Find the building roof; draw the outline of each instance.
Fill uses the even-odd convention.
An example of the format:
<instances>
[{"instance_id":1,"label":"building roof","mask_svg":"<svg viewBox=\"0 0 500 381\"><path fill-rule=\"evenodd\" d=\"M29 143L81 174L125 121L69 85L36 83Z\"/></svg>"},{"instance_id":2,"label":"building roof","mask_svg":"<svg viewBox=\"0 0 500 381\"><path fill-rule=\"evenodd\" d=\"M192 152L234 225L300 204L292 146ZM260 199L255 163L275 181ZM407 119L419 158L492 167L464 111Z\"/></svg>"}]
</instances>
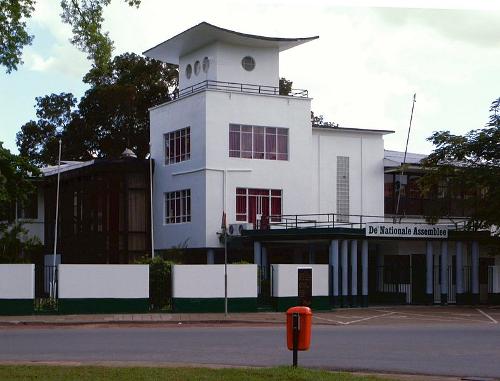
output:
<instances>
[{"instance_id":1,"label":"building roof","mask_svg":"<svg viewBox=\"0 0 500 381\"><path fill-rule=\"evenodd\" d=\"M313 126L313 129L320 130L336 131L365 133L381 134L382 135L391 134L395 132L396 131L390 130L368 129L359 128L345 127L341 127L337 125L333 126L327 125L321 125L319 126Z\"/></svg>"},{"instance_id":2,"label":"building roof","mask_svg":"<svg viewBox=\"0 0 500 381\"><path fill-rule=\"evenodd\" d=\"M384 150L384 167L398 167L402 165L404 160L404 152L388 150ZM427 155L423 154L412 153L408 152L406 158L406 164L415 165L420 165L421 160L427 157Z\"/></svg>"},{"instance_id":3,"label":"building roof","mask_svg":"<svg viewBox=\"0 0 500 381\"><path fill-rule=\"evenodd\" d=\"M242 33L218 27L206 22L201 23L188 29L173 37L143 52L145 56L165 62L178 65L180 57L190 52L217 41L225 42L230 44L243 45L252 47L271 48L278 48L280 52L310 41L319 38L319 36L300 38L287 38L269 37Z\"/></svg>"},{"instance_id":4,"label":"building roof","mask_svg":"<svg viewBox=\"0 0 500 381\"><path fill-rule=\"evenodd\" d=\"M72 170L94 164L94 159L89 161L61 161L60 171L61 173ZM49 166L40 168L41 175L45 177L49 176L56 175L58 171L58 165Z\"/></svg>"}]
</instances>

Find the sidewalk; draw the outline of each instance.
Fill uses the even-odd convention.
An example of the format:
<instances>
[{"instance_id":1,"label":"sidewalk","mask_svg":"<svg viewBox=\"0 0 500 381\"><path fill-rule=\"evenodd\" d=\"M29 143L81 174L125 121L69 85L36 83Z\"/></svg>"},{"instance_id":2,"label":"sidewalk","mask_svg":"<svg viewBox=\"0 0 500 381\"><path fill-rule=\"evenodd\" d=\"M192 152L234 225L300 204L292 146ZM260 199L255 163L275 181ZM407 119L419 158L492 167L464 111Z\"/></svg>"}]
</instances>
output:
<instances>
[{"instance_id":1,"label":"sidewalk","mask_svg":"<svg viewBox=\"0 0 500 381\"><path fill-rule=\"evenodd\" d=\"M155 313L133 314L100 314L78 315L38 315L16 316L0 316L0 327L17 326L60 325L130 324L173 324L177 325L188 324L274 324L285 325L285 314L280 312L262 312L260 313L230 313L227 317L222 313Z\"/></svg>"}]
</instances>

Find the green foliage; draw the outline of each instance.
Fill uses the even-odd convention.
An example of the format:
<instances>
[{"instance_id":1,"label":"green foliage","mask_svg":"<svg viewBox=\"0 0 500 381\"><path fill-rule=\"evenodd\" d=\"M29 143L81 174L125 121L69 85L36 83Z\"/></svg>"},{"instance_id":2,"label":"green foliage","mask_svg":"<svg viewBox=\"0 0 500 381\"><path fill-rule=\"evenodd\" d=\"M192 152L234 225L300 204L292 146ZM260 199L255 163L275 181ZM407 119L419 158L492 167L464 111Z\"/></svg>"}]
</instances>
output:
<instances>
[{"instance_id":1,"label":"green foliage","mask_svg":"<svg viewBox=\"0 0 500 381\"><path fill-rule=\"evenodd\" d=\"M311 112L311 122L313 127L338 127L338 124L324 120L324 116L322 115L316 116L312 110Z\"/></svg>"},{"instance_id":2,"label":"green foliage","mask_svg":"<svg viewBox=\"0 0 500 381\"><path fill-rule=\"evenodd\" d=\"M473 130L462 136L452 134L448 131L435 132L427 139L434 144L435 150L422 162L427 171L419 183L424 194L432 194L440 186L446 184L450 194L439 194L440 202L437 202L435 209L429 213L428 219L434 221L445 214L447 210L446 201L452 196L464 204L470 218L470 227L474 229L486 229L495 227L498 235L500 223L500 118L500 98L493 102L490 108L491 115L489 121L484 128ZM465 193L459 193L465 188Z\"/></svg>"},{"instance_id":3,"label":"green foliage","mask_svg":"<svg viewBox=\"0 0 500 381\"><path fill-rule=\"evenodd\" d=\"M291 93L292 89L293 82L283 77L279 79L279 94L282 95L288 95Z\"/></svg>"},{"instance_id":4,"label":"green foliage","mask_svg":"<svg viewBox=\"0 0 500 381\"><path fill-rule=\"evenodd\" d=\"M23 227L21 223L15 223L9 226L4 225L0 231L0 263L30 263L34 257L42 252L43 246L38 238L28 238L27 232Z\"/></svg>"},{"instance_id":5,"label":"green foliage","mask_svg":"<svg viewBox=\"0 0 500 381\"><path fill-rule=\"evenodd\" d=\"M33 36L29 35L26 29L26 19L30 18L34 9L35 0L0 0L0 64L6 68L6 72L9 73L13 70L17 70L18 65L23 63L21 59L23 47L32 43Z\"/></svg>"},{"instance_id":6,"label":"green foliage","mask_svg":"<svg viewBox=\"0 0 500 381\"><path fill-rule=\"evenodd\" d=\"M113 42L110 38L108 32L103 31L102 26L104 9L110 4L112 0L61 0L61 20L72 27L73 36L70 41L75 46L87 54L88 59L92 60L94 68L104 73L109 69L113 47ZM33 37L27 33L26 19L30 18L35 9L36 0L0 0L0 65L5 66L7 73L17 69L18 65L22 64L21 55L24 46L31 44ZM142 0L124 0L129 6L138 8Z\"/></svg>"},{"instance_id":7,"label":"green foliage","mask_svg":"<svg viewBox=\"0 0 500 381\"><path fill-rule=\"evenodd\" d=\"M161 310L169 307L171 303L172 292L171 283L171 272L172 266L176 262L169 261L160 256L155 256L155 258L142 258L136 262L140 264L148 264L149 266L150 286L149 284L150 292L150 302L152 310Z\"/></svg>"},{"instance_id":8,"label":"green foliage","mask_svg":"<svg viewBox=\"0 0 500 381\"><path fill-rule=\"evenodd\" d=\"M33 163L39 165L56 163L58 155L58 140L62 139L62 151L64 160L89 160L96 157L118 158L125 148L131 148L139 158L144 158L149 151L149 107L168 101L171 92L177 85L177 70L174 66L127 53L114 58L106 74L93 67L84 78L91 86L79 103L71 93L53 94L36 98L37 120L24 124L17 136L17 142L21 155L26 156Z\"/></svg>"},{"instance_id":9,"label":"green foliage","mask_svg":"<svg viewBox=\"0 0 500 381\"><path fill-rule=\"evenodd\" d=\"M28 180L30 176L37 176L39 172L36 168L30 164L23 157L12 154L8 149L3 148L2 142L0 142L0 220L9 223L13 221L13 215L10 213L16 201L21 202L25 201L28 196L34 189L33 184Z\"/></svg>"}]
</instances>

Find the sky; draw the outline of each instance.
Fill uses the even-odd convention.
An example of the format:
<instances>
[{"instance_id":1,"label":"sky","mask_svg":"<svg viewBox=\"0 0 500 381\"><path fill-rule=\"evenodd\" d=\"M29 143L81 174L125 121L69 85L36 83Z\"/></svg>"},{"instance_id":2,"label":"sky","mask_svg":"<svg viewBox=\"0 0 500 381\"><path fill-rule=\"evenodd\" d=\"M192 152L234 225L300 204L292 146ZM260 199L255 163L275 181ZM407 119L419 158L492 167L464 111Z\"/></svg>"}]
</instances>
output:
<instances>
[{"instance_id":1,"label":"sky","mask_svg":"<svg viewBox=\"0 0 500 381\"><path fill-rule=\"evenodd\" d=\"M343 127L386 129L396 132L384 137L386 149L404 150L414 92L416 99L409 152L426 153L432 152L432 144L426 140L434 131L448 130L457 135L482 127L487 123L490 103L500 96L500 0L348 0L221 0L201 1L143 0L139 9L128 7L124 1L114 0L106 10L104 27L115 44L114 55L126 52L140 53L198 23L204 21L226 28L246 33L278 37L302 37L319 35L319 39L281 53L280 58L280 76L292 80L294 88L309 90L313 112ZM36 35L33 44L23 50L24 65L9 75L0 66L0 141L13 152L17 152L15 137L23 124L35 118L35 97L52 93L69 92L80 98L88 87L80 80L91 66L85 55L70 44L71 30L60 21L59 0L37 0L36 9L28 24L30 33Z\"/></svg>"}]
</instances>

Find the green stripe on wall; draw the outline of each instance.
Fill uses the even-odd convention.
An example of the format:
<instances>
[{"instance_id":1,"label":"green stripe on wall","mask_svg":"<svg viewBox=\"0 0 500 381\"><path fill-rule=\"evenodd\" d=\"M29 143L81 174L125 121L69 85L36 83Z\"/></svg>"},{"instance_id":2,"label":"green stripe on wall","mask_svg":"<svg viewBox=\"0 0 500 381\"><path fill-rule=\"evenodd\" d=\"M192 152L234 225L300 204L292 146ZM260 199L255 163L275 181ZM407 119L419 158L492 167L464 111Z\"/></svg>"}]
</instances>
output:
<instances>
[{"instance_id":1,"label":"green stripe on wall","mask_svg":"<svg viewBox=\"0 0 500 381\"><path fill-rule=\"evenodd\" d=\"M82 299L58 299L58 311L62 314L76 314L99 313L141 313L149 311L149 299L147 298L122 299L116 298L86 298Z\"/></svg>"},{"instance_id":2,"label":"green stripe on wall","mask_svg":"<svg viewBox=\"0 0 500 381\"><path fill-rule=\"evenodd\" d=\"M0 299L0 315L30 315L33 313L34 305L34 299Z\"/></svg>"},{"instance_id":3,"label":"green stripe on wall","mask_svg":"<svg viewBox=\"0 0 500 381\"><path fill-rule=\"evenodd\" d=\"M273 304L276 311L286 311L288 308L300 305L299 304L299 297L273 297ZM328 310L332 309L330 300L330 296L313 296L311 301L312 303L311 308L314 312L314 310Z\"/></svg>"},{"instance_id":4,"label":"green stripe on wall","mask_svg":"<svg viewBox=\"0 0 500 381\"><path fill-rule=\"evenodd\" d=\"M173 312L224 312L224 298L172 298ZM228 298L228 312L253 312L257 310L257 298Z\"/></svg>"}]
</instances>

